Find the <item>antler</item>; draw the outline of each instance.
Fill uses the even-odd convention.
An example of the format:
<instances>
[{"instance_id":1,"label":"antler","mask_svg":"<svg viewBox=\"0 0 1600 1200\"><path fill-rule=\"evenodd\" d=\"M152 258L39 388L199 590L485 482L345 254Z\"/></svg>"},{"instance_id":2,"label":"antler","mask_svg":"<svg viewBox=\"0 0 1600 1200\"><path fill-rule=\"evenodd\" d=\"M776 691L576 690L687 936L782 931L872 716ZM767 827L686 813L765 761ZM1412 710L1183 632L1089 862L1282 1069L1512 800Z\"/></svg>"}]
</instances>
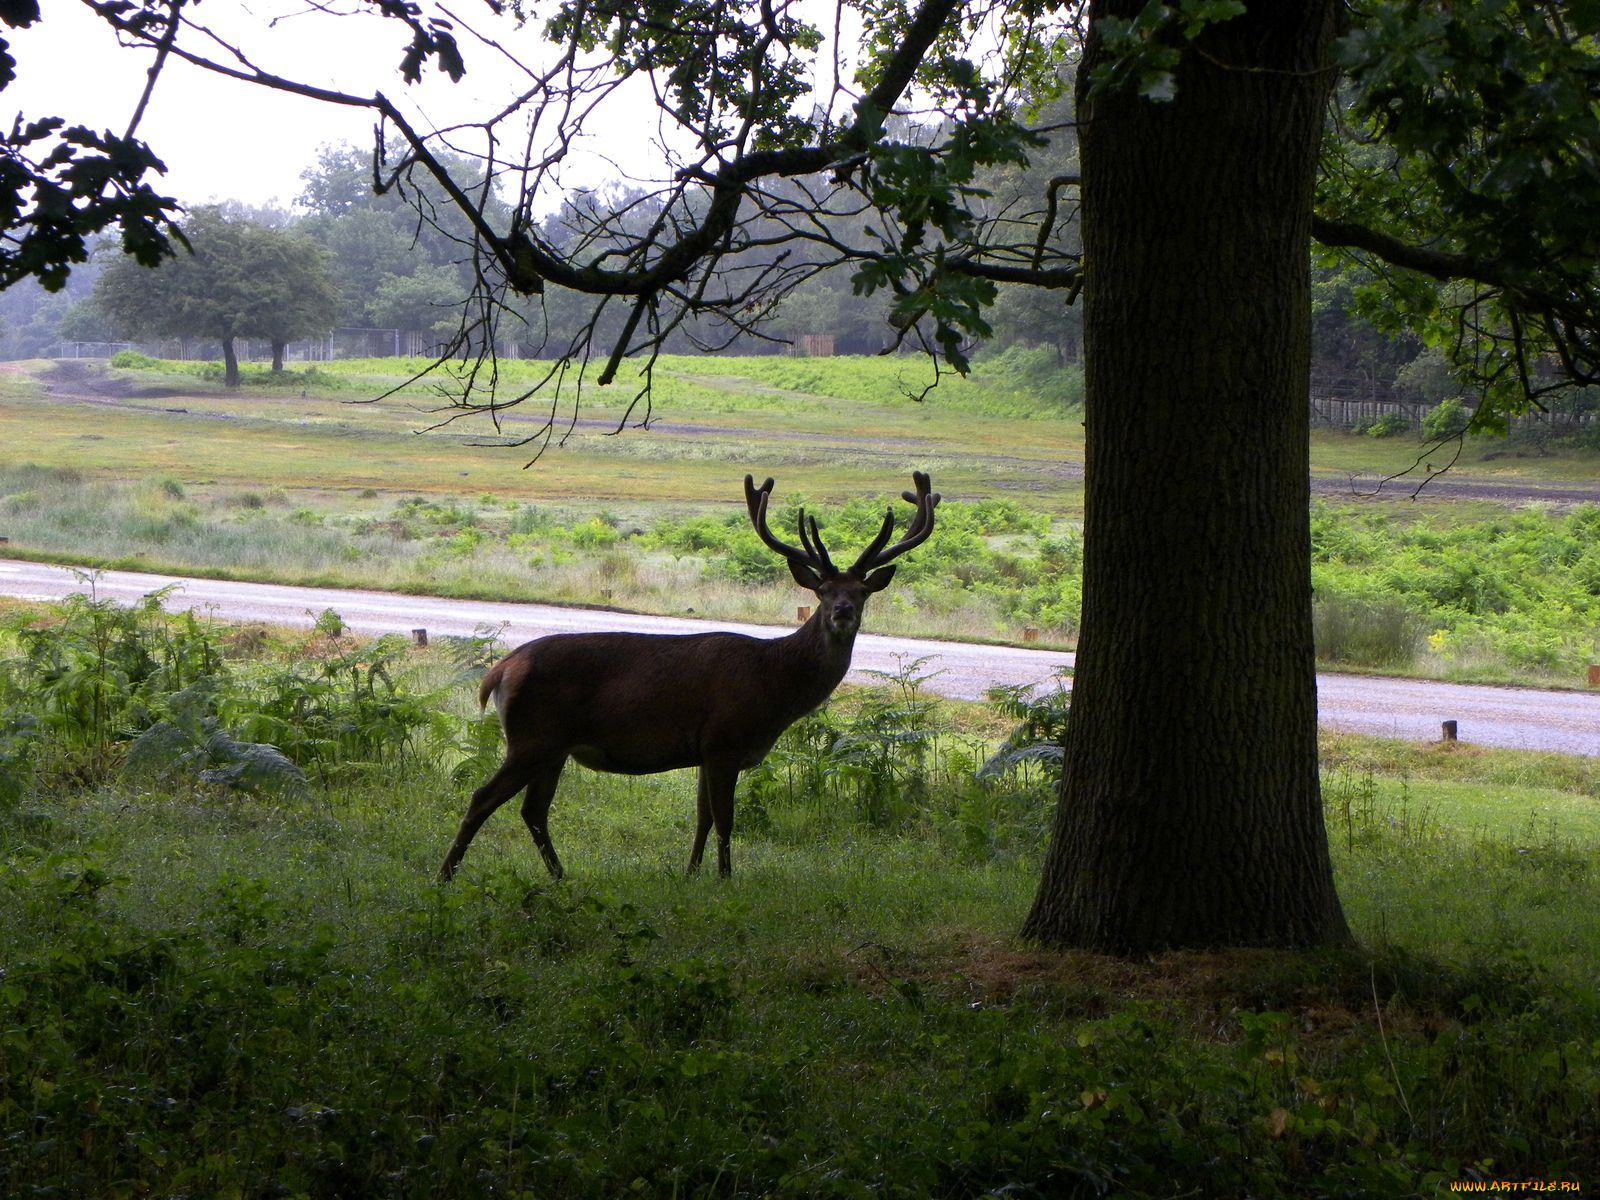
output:
<instances>
[{"instance_id":1,"label":"antler","mask_svg":"<svg viewBox=\"0 0 1600 1200\"><path fill-rule=\"evenodd\" d=\"M811 531L807 534L807 519L802 509L800 516L799 529L803 549L785 543L773 535L768 527L767 511L774 480L770 477L758 488L754 485L753 476L746 474L745 485L747 504L752 524L758 536L765 545L788 560L792 567L804 568L825 578L837 575L820 537L814 518L810 520Z\"/></svg>"},{"instance_id":2,"label":"antler","mask_svg":"<svg viewBox=\"0 0 1600 1200\"><path fill-rule=\"evenodd\" d=\"M825 579L836 578L841 574L831 561L814 517L809 517L801 510L799 524L801 547L795 547L780 540L771 533L766 518L774 480L770 477L758 488L749 474L745 480L747 506L754 529L765 545L788 560L792 569L801 568ZM845 574L860 578L920 544L932 533L935 511L941 496L931 492L930 478L925 472L912 472L916 491L902 493L904 499L916 506L916 512L902 540L885 550L894 528L894 510L889 510L877 535Z\"/></svg>"},{"instance_id":3,"label":"antler","mask_svg":"<svg viewBox=\"0 0 1600 1200\"><path fill-rule=\"evenodd\" d=\"M904 537L899 542L885 550L884 546L893 532L894 514L892 508L888 511L878 534L849 570L850 574L860 577L868 572L889 562L925 541L932 531L934 524L934 512L941 498L938 493L931 493L931 480L926 472L914 471L913 476L916 492L907 491L902 493L903 498L916 506L916 511Z\"/></svg>"}]
</instances>

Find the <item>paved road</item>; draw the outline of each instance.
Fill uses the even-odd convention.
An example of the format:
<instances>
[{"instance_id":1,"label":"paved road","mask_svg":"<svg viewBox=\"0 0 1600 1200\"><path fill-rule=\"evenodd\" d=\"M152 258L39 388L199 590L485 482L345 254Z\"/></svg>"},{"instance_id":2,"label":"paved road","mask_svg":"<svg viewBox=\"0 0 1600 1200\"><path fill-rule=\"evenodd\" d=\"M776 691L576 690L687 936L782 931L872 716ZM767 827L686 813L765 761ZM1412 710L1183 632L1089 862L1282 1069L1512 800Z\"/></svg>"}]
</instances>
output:
<instances>
[{"instance_id":1,"label":"paved road","mask_svg":"<svg viewBox=\"0 0 1600 1200\"><path fill-rule=\"evenodd\" d=\"M92 586L99 597L131 602L167 585L178 585L165 607L213 610L220 619L308 627L322 610L333 608L350 628L368 634L426 628L431 635L470 635L488 626L512 645L547 633L598 630L685 632L728 629L768 638L787 632L782 628L502 602L461 601L388 593L229 582L110 570L96 577ZM1443 719L1457 720L1462 741L1498 746L1600 756L1600 692L1554 691L1328 674L1318 678L1320 718L1325 725L1366 733L1421 741L1437 739ZM864 633L858 638L850 678L861 682L873 671L895 672L903 661L927 658L923 671L938 671L929 688L955 698L980 699L993 684L1037 684L1073 660L1067 653L898 638ZM56 599L89 586L70 569L18 560L0 560L0 594L37 599Z\"/></svg>"}]
</instances>

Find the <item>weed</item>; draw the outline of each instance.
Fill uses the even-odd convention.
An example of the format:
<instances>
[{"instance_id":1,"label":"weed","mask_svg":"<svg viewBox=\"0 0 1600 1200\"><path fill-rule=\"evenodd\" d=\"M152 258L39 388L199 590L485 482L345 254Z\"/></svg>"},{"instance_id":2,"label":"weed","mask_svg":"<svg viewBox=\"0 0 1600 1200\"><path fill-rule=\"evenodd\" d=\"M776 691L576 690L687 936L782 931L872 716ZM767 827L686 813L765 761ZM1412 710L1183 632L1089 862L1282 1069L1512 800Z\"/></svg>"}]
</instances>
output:
<instances>
[{"instance_id":1,"label":"weed","mask_svg":"<svg viewBox=\"0 0 1600 1200\"><path fill-rule=\"evenodd\" d=\"M1335 596L1315 600L1313 610L1314 634L1318 658L1324 662L1352 666L1397 669L1411 667L1423 638L1416 619L1403 604L1393 601L1359 602Z\"/></svg>"}]
</instances>

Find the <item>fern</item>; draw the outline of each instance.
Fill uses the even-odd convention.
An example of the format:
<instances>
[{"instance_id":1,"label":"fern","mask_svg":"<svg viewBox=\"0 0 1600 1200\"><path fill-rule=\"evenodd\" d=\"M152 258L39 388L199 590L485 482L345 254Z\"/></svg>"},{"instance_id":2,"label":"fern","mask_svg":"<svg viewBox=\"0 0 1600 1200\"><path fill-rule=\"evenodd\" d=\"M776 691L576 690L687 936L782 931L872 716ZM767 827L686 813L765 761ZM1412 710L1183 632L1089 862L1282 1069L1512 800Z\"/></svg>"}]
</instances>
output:
<instances>
[{"instance_id":1,"label":"fern","mask_svg":"<svg viewBox=\"0 0 1600 1200\"><path fill-rule=\"evenodd\" d=\"M0 717L0 814L14 809L24 798L33 775L33 754L38 745L41 732L37 717L27 713L14 713Z\"/></svg>"},{"instance_id":2,"label":"fern","mask_svg":"<svg viewBox=\"0 0 1600 1200\"><path fill-rule=\"evenodd\" d=\"M130 774L169 778L188 776L206 784L254 794L263 794L291 800L309 800L311 787L303 771L275 745L238 740L228 733L214 712L215 688L209 681L201 681L170 696L168 716L152 724L129 745L126 768Z\"/></svg>"},{"instance_id":3,"label":"fern","mask_svg":"<svg viewBox=\"0 0 1600 1200\"><path fill-rule=\"evenodd\" d=\"M1019 723L1006 740L983 764L976 773L978 779L991 779L1004 776L1030 763L1041 762L1048 777L1060 777L1063 757L1063 742L1071 696L1065 682L1067 670L1058 676L1055 690L1036 695L1033 685L1008 685L992 688L988 694L990 702L1004 714L1017 719Z\"/></svg>"},{"instance_id":4,"label":"fern","mask_svg":"<svg viewBox=\"0 0 1600 1200\"><path fill-rule=\"evenodd\" d=\"M457 672L458 679L479 677L499 655L501 640L507 627L505 622L497 626L486 624L479 624L471 636L444 635L434 641Z\"/></svg>"}]
</instances>

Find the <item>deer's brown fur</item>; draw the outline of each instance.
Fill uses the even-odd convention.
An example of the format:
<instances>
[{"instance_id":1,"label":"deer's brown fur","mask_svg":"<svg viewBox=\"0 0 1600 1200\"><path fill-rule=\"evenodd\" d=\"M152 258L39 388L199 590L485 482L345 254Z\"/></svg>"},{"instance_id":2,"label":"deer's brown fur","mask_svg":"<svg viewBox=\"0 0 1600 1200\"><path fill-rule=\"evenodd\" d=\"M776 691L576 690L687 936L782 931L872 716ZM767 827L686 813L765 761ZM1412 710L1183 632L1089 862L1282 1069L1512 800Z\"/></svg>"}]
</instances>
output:
<instances>
[{"instance_id":1,"label":"deer's brown fur","mask_svg":"<svg viewBox=\"0 0 1600 1200\"><path fill-rule=\"evenodd\" d=\"M494 776L475 792L439 873L450 879L483 821L520 790L526 790L521 813L549 871L558 879L564 872L548 832L548 810L568 758L592 769L619 774L644 774L693 766L699 768L696 834L688 868L697 870L712 826L717 830L719 873L729 875L734 789L739 771L760 763L787 726L825 701L847 672L866 597L890 583L895 568L884 564L927 539L939 498L919 471L916 492L904 494L918 509L905 538L884 550L893 528L892 510L872 544L848 571L833 567L815 524L801 515L801 549L779 542L766 527L766 508L773 480L758 488L746 477L746 494L752 522L765 544L786 558L795 581L817 594L816 611L802 627L786 637L763 639L730 632L678 635L627 633L557 634L525 643L491 666L478 692L481 706L494 701L507 740L507 756Z\"/></svg>"}]
</instances>

